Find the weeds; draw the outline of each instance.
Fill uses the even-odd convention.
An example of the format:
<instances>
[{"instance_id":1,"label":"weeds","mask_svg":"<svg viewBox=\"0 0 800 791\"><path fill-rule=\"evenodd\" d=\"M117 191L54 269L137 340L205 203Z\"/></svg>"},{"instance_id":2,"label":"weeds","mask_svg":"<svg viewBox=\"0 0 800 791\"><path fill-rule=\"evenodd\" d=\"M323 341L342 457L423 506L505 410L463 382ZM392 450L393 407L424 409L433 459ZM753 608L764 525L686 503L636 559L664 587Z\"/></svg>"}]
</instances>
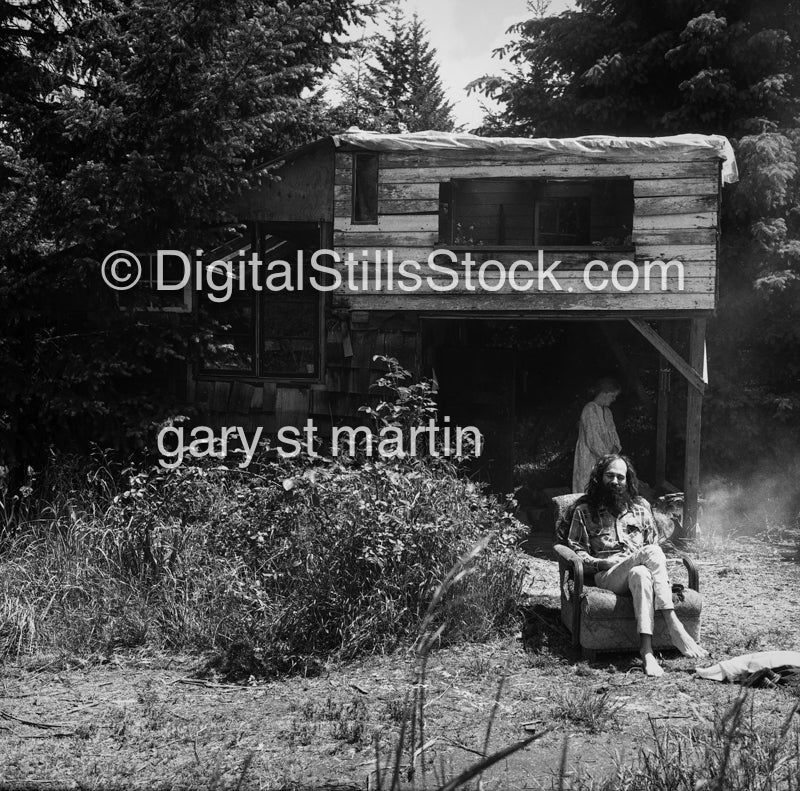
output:
<instances>
[{"instance_id":1,"label":"weeds","mask_svg":"<svg viewBox=\"0 0 800 791\"><path fill-rule=\"evenodd\" d=\"M748 653L758 651L768 650L775 646L786 645L787 641L791 641L791 634L789 630L781 627L772 626L772 627L749 629L743 630L726 646L727 650L733 653Z\"/></svg>"},{"instance_id":2,"label":"weeds","mask_svg":"<svg viewBox=\"0 0 800 791\"><path fill-rule=\"evenodd\" d=\"M85 474L76 469L71 481L63 472L49 503L40 503L38 518L19 525L0 559L0 656L16 657L39 651L111 653L116 650L145 646L177 650L240 649L252 662L222 662L236 678L288 670L315 672L328 657L344 660L375 651L391 650L413 640L434 590L461 553L487 533L493 538L478 562L482 572L473 585L454 584L441 612L448 621L447 640L481 640L511 623L522 573L514 559L515 525L500 507L442 465L373 463L358 466L329 460L315 464L262 463L248 470L196 467L133 473L126 489L79 487Z\"/></svg>"},{"instance_id":3,"label":"weeds","mask_svg":"<svg viewBox=\"0 0 800 791\"><path fill-rule=\"evenodd\" d=\"M484 655L473 655L467 662L465 669L466 675L475 678L483 678L493 675L494 669L490 658Z\"/></svg>"},{"instance_id":4,"label":"weeds","mask_svg":"<svg viewBox=\"0 0 800 791\"><path fill-rule=\"evenodd\" d=\"M616 776L598 784L579 780L563 788L567 791L796 791L800 788L800 732L795 719L800 703L796 704L781 722L756 723L752 710L746 714L747 697L742 694L732 706L718 715L709 730L690 729L686 734L671 728L659 732L654 730L655 747L642 750L635 766L619 768Z\"/></svg>"},{"instance_id":5,"label":"weeds","mask_svg":"<svg viewBox=\"0 0 800 791\"><path fill-rule=\"evenodd\" d=\"M428 789L426 752L432 743L426 740L426 672L430 651L441 639L448 622L441 617L451 590L466 578L472 576L479 566L478 560L489 542L488 537L484 537L452 567L437 588L426 611L415 646L415 678L411 694L407 696L403 707L404 715L399 724L399 732L388 762L382 766L380 737L374 734L376 788L380 791L397 791L407 783L411 783L412 788ZM504 674L500 680L492 711L487 721L481 760L475 762L455 777L448 779L445 767L431 769L438 791L454 791L476 779L480 788L480 779L484 771L526 747L546 734L546 730L489 754L489 747L492 729L498 710L500 698L506 679Z\"/></svg>"},{"instance_id":6,"label":"weeds","mask_svg":"<svg viewBox=\"0 0 800 791\"><path fill-rule=\"evenodd\" d=\"M343 706L337 713L331 724L330 731L332 738L351 744L359 744L367 731L367 706L361 698L354 698L347 706Z\"/></svg>"},{"instance_id":7,"label":"weeds","mask_svg":"<svg viewBox=\"0 0 800 791\"><path fill-rule=\"evenodd\" d=\"M383 714L383 718L387 720L390 724L398 725L406 719L407 715L406 707L408 702L401 699L394 698L386 701L384 705Z\"/></svg>"},{"instance_id":8,"label":"weeds","mask_svg":"<svg viewBox=\"0 0 800 791\"><path fill-rule=\"evenodd\" d=\"M741 567L737 565L732 565L718 570L717 573L718 577L723 577L731 575L740 575L743 573Z\"/></svg>"},{"instance_id":9,"label":"weeds","mask_svg":"<svg viewBox=\"0 0 800 791\"><path fill-rule=\"evenodd\" d=\"M555 692L550 715L553 719L582 727L591 733L599 733L617 725L617 716L625 704L611 695L609 691L592 688L583 688L575 691L569 690Z\"/></svg>"},{"instance_id":10,"label":"weeds","mask_svg":"<svg viewBox=\"0 0 800 791\"><path fill-rule=\"evenodd\" d=\"M414 639L435 591L457 559L484 536L490 537L476 562L481 572L469 586L453 581L437 612L447 623L445 640L481 640L503 629L514 617L523 571L514 558L517 526L501 504L485 496L472 482L460 478L452 461L438 456L384 460L310 457L280 462L258 459L245 469L210 462L171 469L124 469L98 450L91 465L56 457L39 476L37 498L33 470L17 494L9 493L7 475L0 475L0 656L17 657L37 651L105 652L141 646L228 651L213 669L237 680L283 671L317 672L327 659L347 660L376 651L389 651ZM378 383L384 399L363 411L379 427L392 426L405 433L436 414L429 383L403 384L408 375L392 358L381 358L388 370Z\"/></svg>"},{"instance_id":11,"label":"weeds","mask_svg":"<svg viewBox=\"0 0 800 791\"><path fill-rule=\"evenodd\" d=\"M280 735L287 740L292 749L298 746L308 746L315 740L318 728L316 724L305 721L292 720L289 730L281 733Z\"/></svg>"}]
</instances>

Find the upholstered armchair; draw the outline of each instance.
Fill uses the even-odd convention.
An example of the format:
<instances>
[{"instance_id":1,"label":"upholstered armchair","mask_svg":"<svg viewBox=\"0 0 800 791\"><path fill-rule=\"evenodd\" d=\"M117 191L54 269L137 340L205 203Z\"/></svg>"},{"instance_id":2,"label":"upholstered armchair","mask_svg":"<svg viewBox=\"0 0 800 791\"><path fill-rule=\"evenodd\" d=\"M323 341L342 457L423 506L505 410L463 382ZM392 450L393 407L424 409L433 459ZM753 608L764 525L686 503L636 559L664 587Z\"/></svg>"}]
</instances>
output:
<instances>
[{"instance_id":1,"label":"upholstered armchair","mask_svg":"<svg viewBox=\"0 0 800 791\"><path fill-rule=\"evenodd\" d=\"M553 498L552 502L556 539L555 550L558 556L561 606L560 611L562 622L571 633L573 646L581 649L583 656L591 660L600 652L639 650L639 638L630 594L618 595L593 585L593 574L585 573L582 559L563 542L571 520L575 505L582 494L569 494ZM690 635L699 642L702 601L699 592L699 576L693 561L685 556L680 559L668 559L669 567L682 561L688 572L688 587L673 591L676 614ZM673 647L663 619L657 616L653 644L655 649L667 649Z\"/></svg>"}]
</instances>

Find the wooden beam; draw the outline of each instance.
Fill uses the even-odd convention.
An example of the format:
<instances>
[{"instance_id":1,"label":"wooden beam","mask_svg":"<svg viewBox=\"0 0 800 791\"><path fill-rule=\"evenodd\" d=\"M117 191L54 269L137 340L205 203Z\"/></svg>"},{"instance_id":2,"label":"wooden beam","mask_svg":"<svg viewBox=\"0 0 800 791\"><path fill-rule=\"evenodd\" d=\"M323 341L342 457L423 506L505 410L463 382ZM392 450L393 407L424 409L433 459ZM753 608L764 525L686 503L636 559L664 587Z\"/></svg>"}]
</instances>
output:
<instances>
[{"instance_id":1,"label":"wooden beam","mask_svg":"<svg viewBox=\"0 0 800 791\"><path fill-rule=\"evenodd\" d=\"M713 296L709 294L656 295L645 293L620 294L615 292L590 294L580 293L559 293L513 292L509 293L461 292L456 291L415 293L398 291L332 291L333 306L352 310L385 311L414 311L438 314L457 311L474 317L477 311L484 317L491 312L503 314L507 317L547 311L569 311L587 318L610 319L612 310L624 316L650 314L662 309L672 317L678 310L690 315L713 310ZM703 382L698 375L697 382Z\"/></svg>"},{"instance_id":2,"label":"wooden beam","mask_svg":"<svg viewBox=\"0 0 800 791\"><path fill-rule=\"evenodd\" d=\"M696 538L699 487L702 403L702 392L693 387L689 387L687 397L686 442L685 449L683 537L691 539ZM704 368L706 319L692 319L689 346L689 362L693 369Z\"/></svg>"},{"instance_id":3,"label":"wooden beam","mask_svg":"<svg viewBox=\"0 0 800 791\"><path fill-rule=\"evenodd\" d=\"M697 360L687 363L679 353L653 329L644 321L634 318L627 319L685 378L694 390L702 396L705 392L707 383L703 363L704 334L700 354ZM691 325L694 326L694 319Z\"/></svg>"},{"instance_id":4,"label":"wooden beam","mask_svg":"<svg viewBox=\"0 0 800 791\"><path fill-rule=\"evenodd\" d=\"M670 374L671 370L665 357L660 354L659 361L657 405L656 436L655 483L658 488L664 488L666 480L666 456L670 382ZM660 321L660 334L666 342L671 344L673 322L665 321Z\"/></svg>"}]
</instances>

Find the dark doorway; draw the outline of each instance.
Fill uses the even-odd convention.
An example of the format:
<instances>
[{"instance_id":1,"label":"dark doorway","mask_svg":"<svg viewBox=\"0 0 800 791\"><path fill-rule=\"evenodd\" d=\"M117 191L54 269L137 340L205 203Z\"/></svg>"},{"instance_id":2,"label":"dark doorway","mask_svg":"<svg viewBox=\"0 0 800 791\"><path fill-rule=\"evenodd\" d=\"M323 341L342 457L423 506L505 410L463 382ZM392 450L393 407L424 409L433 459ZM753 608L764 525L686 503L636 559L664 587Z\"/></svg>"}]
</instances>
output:
<instances>
[{"instance_id":1,"label":"dark doorway","mask_svg":"<svg viewBox=\"0 0 800 791\"><path fill-rule=\"evenodd\" d=\"M590 396L591 383L605 374L619 378L624 391L612 408L625 451L633 457L644 476L650 475L653 462L658 355L626 322L468 319L425 319L422 323L422 340L426 358L439 381L439 417L449 416L451 424L477 426L485 436L485 451L469 470L478 479L489 483L496 492L509 492L523 487L532 491L571 487L572 463L580 413Z\"/></svg>"},{"instance_id":2,"label":"dark doorway","mask_svg":"<svg viewBox=\"0 0 800 791\"><path fill-rule=\"evenodd\" d=\"M510 491L513 485L513 449L515 417L515 353L509 349L441 346L437 349L435 368L439 385L439 407L440 421L449 416L451 425L477 427L484 436L484 444L481 455L468 464L471 474L477 479L488 483L498 491Z\"/></svg>"}]
</instances>

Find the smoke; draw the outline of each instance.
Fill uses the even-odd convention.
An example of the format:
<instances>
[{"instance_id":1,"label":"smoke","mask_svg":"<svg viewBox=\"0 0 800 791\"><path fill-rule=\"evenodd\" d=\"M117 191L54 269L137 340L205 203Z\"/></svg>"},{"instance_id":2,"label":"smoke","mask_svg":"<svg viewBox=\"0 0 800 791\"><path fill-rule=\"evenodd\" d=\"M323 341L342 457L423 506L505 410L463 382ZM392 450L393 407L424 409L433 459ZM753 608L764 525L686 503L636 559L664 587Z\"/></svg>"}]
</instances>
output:
<instances>
[{"instance_id":1,"label":"smoke","mask_svg":"<svg viewBox=\"0 0 800 791\"><path fill-rule=\"evenodd\" d=\"M755 535L769 530L800 529L800 456L783 463L762 464L755 468L745 468L735 476L714 477L702 482L699 520L699 526L702 534L731 535Z\"/></svg>"}]
</instances>

